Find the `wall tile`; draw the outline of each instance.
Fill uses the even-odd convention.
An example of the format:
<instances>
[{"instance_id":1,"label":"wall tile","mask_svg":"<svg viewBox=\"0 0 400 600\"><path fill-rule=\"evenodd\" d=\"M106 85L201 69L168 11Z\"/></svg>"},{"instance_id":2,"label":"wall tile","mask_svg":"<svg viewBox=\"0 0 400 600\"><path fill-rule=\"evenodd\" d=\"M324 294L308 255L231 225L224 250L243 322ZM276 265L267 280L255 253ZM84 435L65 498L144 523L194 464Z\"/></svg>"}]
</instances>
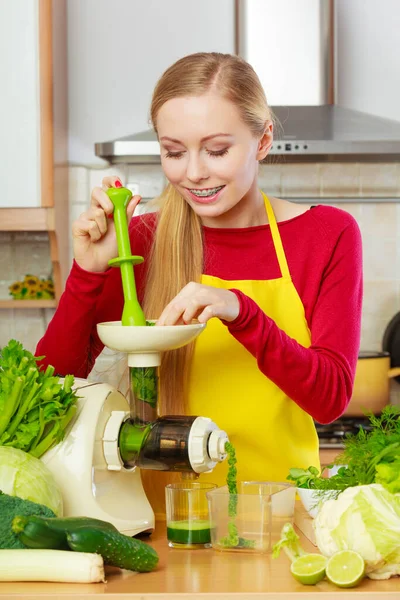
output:
<instances>
[{"instance_id":1,"label":"wall tile","mask_svg":"<svg viewBox=\"0 0 400 600\"><path fill-rule=\"evenodd\" d=\"M398 276L398 255L396 239L388 239L377 237L369 237L363 233L363 251L364 275L366 281L376 281L380 280L393 281L397 280Z\"/></svg>"},{"instance_id":2,"label":"wall tile","mask_svg":"<svg viewBox=\"0 0 400 600\"><path fill-rule=\"evenodd\" d=\"M361 218L359 223L365 240L366 242L372 238L391 239L396 239L398 228L398 214L397 205L393 203L379 203L375 204L371 203L365 203L359 205L362 211Z\"/></svg>"},{"instance_id":3,"label":"wall tile","mask_svg":"<svg viewBox=\"0 0 400 600\"><path fill-rule=\"evenodd\" d=\"M161 194L166 184L166 180L160 165L129 165L127 175L126 185L130 187L136 184L138 187L138 192L143 198L150 199L154 198Z\"/></svg>"},{"instance_id":4,"label":"wall tile","mask_svg":"<svg viewBox=\"0 0 400 600\"><path fill-rule=\"evenodd\" d=\"M333 164L323 164L320 166L321 182L321 197L358 197L360 193L359 164Z\"/></svg>"},{"instance_id":5,"label":"wall tile","mask_svg":"<svg viewBox=\"0 0 400 600\"><path fill-rule=\"evenodd\" d=\"M320 175L320 170L321 166L318 164L298 164L293 165L281 165L281 181L282 197L316 197L320 196L320 186L321 182Z\"/></svg>"},{"instance_id":6,"label":"wall tile","mask_svg":"<svg viewBox=\"0 0 400 600\"><path fill-rule=\"evenodd\" d=\"M32 241L29 243L24 244L16 243L14 250L15 252L14 257L15 275L17 279L21 279L27 274L32 274L41 277L48 277L52 272L52 267L50 257L49 243L48 238L44 242Z\"/></svg>"},{"instance_id":7,"label":"wall tile","mask_svg":"<svg viewBox=\"0 0 400 600\"><path fill-rule=\"evenodd\" d=\"M4 347L10 340L15 338L15 327L14 310L10 309L0 309L0 348Z\"/></svg>"},{"instance_id":8,"label":"wall tile","mask_svg":"<svg viewBox=\"0 0 400 600\"><path fill-rule=\"evenodd\" d=\"M45 330L45 322L43 318L41 309L26 309L28 310L14 309L14 322L15 338L23 344L25 348L31 352L34 352L37 344L43 335Z\"/></svg>"},{"instance_id":9,"label":"wall tile","mask_svg":"<svg viewBox=\"0 0 400 600\"><path fill-rule=\"evenodd\" d=\"M282 186L281 182L282 172L281 165L277 165L271 164L266 165L262 164L259 169L259 175L258 179L259 183L259 187L267 194L272 196L279 197L282 195Z\"/></svg>"},{"instance_id":10,"label":"wall tile","mask_svg":"<svg viewBox=\"0 0 400 600\"><path fill-rule=\"evenodd\" d=\"M400 197L400 165L394 163L392 164L360 164L360 192L362 196L375 198L376 197Z\"/></svg>"},{"instance_id":11,"label":"wall tile","mask_svg":"<svg viewBox=\"0 0 400 600\"><path fill-rule=\"evenodd\" d=\"M116 176L120 178L124 185L127 181L127 167L124 165L111 165L110 167L98 169L94 168L90 169L89 174L89 196L88 203L89 205L91 190L95 187L101 187L103 178L110 176Z\"/></svg>"}]
</instances>

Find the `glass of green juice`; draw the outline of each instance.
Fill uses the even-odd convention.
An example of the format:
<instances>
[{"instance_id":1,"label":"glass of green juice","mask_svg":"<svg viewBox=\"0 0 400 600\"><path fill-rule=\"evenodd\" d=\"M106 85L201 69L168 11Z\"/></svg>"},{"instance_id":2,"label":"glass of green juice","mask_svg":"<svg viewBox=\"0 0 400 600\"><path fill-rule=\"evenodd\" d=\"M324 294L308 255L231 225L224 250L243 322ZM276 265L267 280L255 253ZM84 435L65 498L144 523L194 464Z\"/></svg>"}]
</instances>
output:
<instances>
[{"instance_id":1,"label":"glass of green juice","mask_svg":"<svg viewBox=\"0 0 400 600\"><path fill-rule=\"evenodd\" d=\"M168 545L173 548L211 548L211 527L209 517L208 503L206 493L217 487L217 484L194 481L181 481L183 482L174 483L167 485L165 489L166 499L166 517Z\"/></svg>"}]
</instances>

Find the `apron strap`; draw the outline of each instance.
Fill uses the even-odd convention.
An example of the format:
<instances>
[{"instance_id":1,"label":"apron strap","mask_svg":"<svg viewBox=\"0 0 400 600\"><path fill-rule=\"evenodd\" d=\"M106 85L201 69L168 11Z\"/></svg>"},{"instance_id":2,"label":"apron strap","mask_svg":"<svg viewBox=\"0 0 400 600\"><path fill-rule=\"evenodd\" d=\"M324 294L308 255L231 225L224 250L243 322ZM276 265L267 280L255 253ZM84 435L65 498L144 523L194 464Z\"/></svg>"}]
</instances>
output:
<instances>
[{"instance_id":1,"label":"apron strap","mask_svg":"<svg viewBox=\"0 0 400 600\"><path fill-rule=\"evenodd\" d=\"M288 266L278 227L272 206L267 196L262 192L264 200L269 223L270 227L275 250L276 252L281 274L284 279L291 280L291 277Z\"/></svg>"}]
</instances>

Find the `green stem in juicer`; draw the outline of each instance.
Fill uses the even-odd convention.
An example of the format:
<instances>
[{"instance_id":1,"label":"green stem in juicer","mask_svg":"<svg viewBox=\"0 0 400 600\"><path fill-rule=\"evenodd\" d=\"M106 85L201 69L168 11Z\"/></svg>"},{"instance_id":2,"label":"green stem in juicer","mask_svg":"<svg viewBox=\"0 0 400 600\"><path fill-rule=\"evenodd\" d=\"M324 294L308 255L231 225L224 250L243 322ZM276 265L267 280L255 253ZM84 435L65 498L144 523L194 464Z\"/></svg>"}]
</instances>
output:
<instances>
[{"instance_id":1,"label":"green stem in juicer","mask_svg":"<svg viewBox=\"0 0 400 600\"><path fill-rule=\"evenodd\" d=\"M114 220L118 249L118 257L109 261L109 266L119 266L121 270L121 274L124 297L124 306L121 323L125 326L145 326L146 322L144 314L137 298L133 265L143 263L143 257L131 255L131 251L126 212L126 208L132 196L131 190L122 187L120 188L109 188L106 193L114 206Z\"/></svg>"}]
</instances>

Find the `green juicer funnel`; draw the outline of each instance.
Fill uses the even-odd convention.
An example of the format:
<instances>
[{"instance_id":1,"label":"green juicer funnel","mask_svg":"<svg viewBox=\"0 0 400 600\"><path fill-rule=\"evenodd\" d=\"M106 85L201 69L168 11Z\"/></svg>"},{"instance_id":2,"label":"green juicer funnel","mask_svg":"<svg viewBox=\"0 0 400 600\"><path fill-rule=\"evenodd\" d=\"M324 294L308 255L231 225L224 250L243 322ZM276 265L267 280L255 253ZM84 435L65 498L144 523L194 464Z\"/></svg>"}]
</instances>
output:
<instances>
[{"instance_id":1,"label":"green juicer funnel","mask_svg":"<svg viewBox=\"0 0 400 600\"><path fill-rule=\"evenodd\" d=\"M143 257L131 255L131 251L126 212L126 208L132 196L131 190L122 187L120 188L109 188L106 192L114 207L114 222L119 256L109 261L110 266L119 266L121 270L121 274L124 298L124 305L121 322L123 326L146 326L146 320L142 309L138 301L137 296L133 266L144 261Z\"/></svg>"}]
</instances>

